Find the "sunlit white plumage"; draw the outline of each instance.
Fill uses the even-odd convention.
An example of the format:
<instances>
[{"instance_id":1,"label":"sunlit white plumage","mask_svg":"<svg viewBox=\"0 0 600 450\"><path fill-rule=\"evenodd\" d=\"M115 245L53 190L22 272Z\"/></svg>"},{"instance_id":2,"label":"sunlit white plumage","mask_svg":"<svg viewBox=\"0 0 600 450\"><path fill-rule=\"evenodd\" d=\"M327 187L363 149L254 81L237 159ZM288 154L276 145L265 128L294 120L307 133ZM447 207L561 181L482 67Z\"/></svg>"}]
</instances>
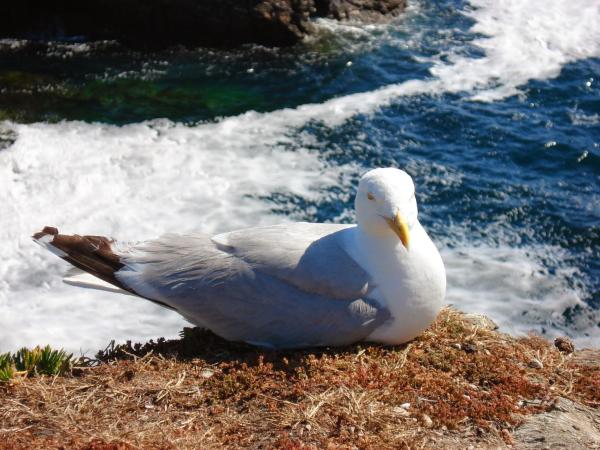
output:
<instances>
[{"instance_id":1,"label":"sunlit white plumage","mask_svg":"<svg viewBox=\"0 0 600 450\"><path fill-rule=\"evenodd\" d=\"M405 342L415 337L434 320L442 306L446 288L445 269L439 252L418 220L418 212L413 181L409 175L397 168L374 169L362 177L355 201L355 205L358 224L347 246L352 255L372 277L377 287L371 295L389 310L392 318L369 335L368 340L392 344ZM382 218L393 218L397 213L404 219L410 231L410 242L407 249Z\"/></svg>"},{"instance_id":2,"label":"sunlit white plumage","mask_svg":"<svg viewBox=\"0 0 600 450\"><path fill-rule=\"evenodd\" d=\"M183 235L168 234L157 239L127 246L101 237L60 235L56 229L48 228L34 236L36 241L79 268L100 278L97 282L77 275L68 277L69 284L107 290L118 289L150 300L177 311L193 323L211 330L227 339L276 348L342 345L364 340L396 345L414 338L432 322L443 305L446 284L444 267L438 251L419 222L413 182L409 175L397 168L373 169L361 178L355 200L357 225L297 223L239 230L211 237L203 234Z\"/></svg>"}]
</instances>

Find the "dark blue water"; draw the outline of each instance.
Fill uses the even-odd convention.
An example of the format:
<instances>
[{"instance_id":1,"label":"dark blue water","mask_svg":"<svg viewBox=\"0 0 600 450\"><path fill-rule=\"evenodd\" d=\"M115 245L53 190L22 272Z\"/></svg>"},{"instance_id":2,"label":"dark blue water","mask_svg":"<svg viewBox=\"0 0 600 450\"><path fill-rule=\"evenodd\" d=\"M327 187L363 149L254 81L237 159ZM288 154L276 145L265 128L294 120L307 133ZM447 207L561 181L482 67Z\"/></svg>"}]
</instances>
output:
<instances>
[{"instance_id":1,"label":"dark blue water","mask_svg":"<svg viewBox=\"0 0 600 450\"><path fill-rule=\"evenodd\" d=\"M404 167L415 179L423 224L447 251L475 247L521 249L539 263L545 278L560 277L560 289L575 290L582 302L555 310L559 318L539 317L542 331L554 324L565 329L585 316L588 324L574 333L589 334L591 328L600 327L596 312L600 306L600 59L591 54L563 64L558 74L518 85L520 93L489 102L473 101L474 89L441 89L389 99L370 112L354 114L341 124L331 126L317 119L286 131L292 140L291 148L308 148L333 167L354 163L358 169L348 174L352 187L365 167L390 166ZM230 51L176 49L155 53L133 53L114 43L97 43L78 48L77 43L4 45L0 51L0 117L22 123L74 120L123 125L162 117L192 126L251 111L267 112L310 104L414 80L434 80L430 69L437 64L453 64L453 58L483 59L487 53L474 41L483 35L470 30L477 20L464 14L474 7L461 1L434 2L422 1L394 25L371 27L339 27L326 22L320 35L291 49L269 49L252 46ZM352 197L341 188L333 187L315 200L278 191L263 197L275 212L306 220L351 220ZM498 296L511 289L510 270L507 278L498 278ZM501 76L488 76L488 87L507 83ZM515 309L527 315L527 306L513 305ZM555 291L542 292L538 295L557 296Z\"/></svg>"}]
</instances>

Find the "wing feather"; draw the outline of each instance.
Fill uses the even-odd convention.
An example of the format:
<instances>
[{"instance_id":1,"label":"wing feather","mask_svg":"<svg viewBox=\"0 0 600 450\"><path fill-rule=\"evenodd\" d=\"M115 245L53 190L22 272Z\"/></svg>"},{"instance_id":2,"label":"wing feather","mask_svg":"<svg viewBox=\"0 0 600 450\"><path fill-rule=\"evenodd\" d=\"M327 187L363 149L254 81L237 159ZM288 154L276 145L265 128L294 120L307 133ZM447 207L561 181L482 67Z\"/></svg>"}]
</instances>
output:
<instances>
[{"instance_id":1,"label":"wing feather","mask_svg":"<svg viewBox=\"0 0 600 450\"><path fill-rule=\"evenodd\" d=\"M370 280L367 274L344 250L340 239L346 227L303 224L294 224L290 226L268 227L237 231L212 238L205 235L168 235L133 247L120 257L124 266L115 276L126 286L142 296L163 302L174 308L192 322L205 327L230 340L238 340L281 348L317 345L343 345L362 340L389 318L389 312L368 298Z\"/></svg>"},{"instance_id":2,"label":"wing feather","mask_svg":"<svg viewBox=\"0 0 600 450\"><path fill-rule=\"evenodd\" d=\"M351 299L367 296L374 286L368 274L344 249L344 234L354 227L348 225L300 223L240 230L213 237L212 239L223 251L241 258L255 269L281 279L304 291L337 299Z\"/></svg>"}]
</instances>

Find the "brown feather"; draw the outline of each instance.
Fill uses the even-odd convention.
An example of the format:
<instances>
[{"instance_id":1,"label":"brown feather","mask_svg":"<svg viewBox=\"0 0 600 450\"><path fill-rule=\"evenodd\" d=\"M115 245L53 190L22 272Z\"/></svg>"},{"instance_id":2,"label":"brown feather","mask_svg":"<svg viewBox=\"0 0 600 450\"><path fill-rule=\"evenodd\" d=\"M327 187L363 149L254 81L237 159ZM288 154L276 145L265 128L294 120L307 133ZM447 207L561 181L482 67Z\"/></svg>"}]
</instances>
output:
<instances>
[{"instance_id":1,"label":"brown feather","mask_svg":"<svg viewBox=\"0 0 600 450\"><path fill-rule=\"evenodd\" d=\"M32 236L34 240L39 240L47 236L52 236L52 240L47 243L67 254L61 258L71 263L74 266L95 276L119 288L132 292L134 292L125 286L115 277L115 273L124 266L120 261L120 257L114 253L111 247L113 240L102 236L91 236L65 235L59 234L58 229L53 227L46 227L41 231L36 233Z\"/></svg>"},{"instance_id":2,"label":"brown feather","mask_svg":"<svg viewBox=\"0 0 600 450\"><path fill-rule=\"evenodd\" d=\"M96 277L117 287L174 311L174 308L161 301L139 295L134 290L120 282L115 275L124 266L119 257L112 249L113 240L102 236L61 235L57 228L46 226L42 231L35 233L32 237L37 241L47 236L52 236L52 240L48 241L47 244L58 249L64 253L61 258L78 268Z\"/></svg>"}]
</instances>

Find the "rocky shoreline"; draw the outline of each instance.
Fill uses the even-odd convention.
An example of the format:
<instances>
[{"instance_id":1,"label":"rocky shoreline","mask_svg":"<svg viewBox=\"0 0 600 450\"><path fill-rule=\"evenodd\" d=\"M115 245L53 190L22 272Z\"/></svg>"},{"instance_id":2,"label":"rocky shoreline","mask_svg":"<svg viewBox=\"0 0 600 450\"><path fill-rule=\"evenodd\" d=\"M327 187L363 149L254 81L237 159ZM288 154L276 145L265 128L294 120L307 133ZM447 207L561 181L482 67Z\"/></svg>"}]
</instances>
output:
<instances>
[{"instance_id":1,"label":"rocky shoreline","mask_svg":"<svg viewBox=\"0 0 600 450\"><path fill-rule=\"evenodd\" d=\"M382 22L399 14L406 8L406 0L97 0L93 2L82 2L74 0L24 0L13 4L0 15L0 38L15 38L39 40L116 40L129 47L142 49L168 47L173 45L230 47L248 43L255 43L270 46L290 46L315 31L311 20L318 17L367 22Z\"/></svg>"},{"instance_id":2,"label":"rocky shoreline","mask_svg":"<svg viewBox=\"0 0 600 450\"><path fill-rule=\"evenodd\" d=\"M500 333L487 317L445 309L427 331L410 343L396 347L361 344L347 347L275 352L225 341L200 329L184 329L181 339L137 344L112 345L97 354L95 360L87 359L58 375L24 374L0 384L0 449L59 448L98 449L169 448L268 448L277 449L348 448L401 448L544 449L565 448L580 450L600 447L600 361L598 349L576 350L568 339L557 339L553 344L537 336L519 338Z\"/></svg>"}]
</instances>

